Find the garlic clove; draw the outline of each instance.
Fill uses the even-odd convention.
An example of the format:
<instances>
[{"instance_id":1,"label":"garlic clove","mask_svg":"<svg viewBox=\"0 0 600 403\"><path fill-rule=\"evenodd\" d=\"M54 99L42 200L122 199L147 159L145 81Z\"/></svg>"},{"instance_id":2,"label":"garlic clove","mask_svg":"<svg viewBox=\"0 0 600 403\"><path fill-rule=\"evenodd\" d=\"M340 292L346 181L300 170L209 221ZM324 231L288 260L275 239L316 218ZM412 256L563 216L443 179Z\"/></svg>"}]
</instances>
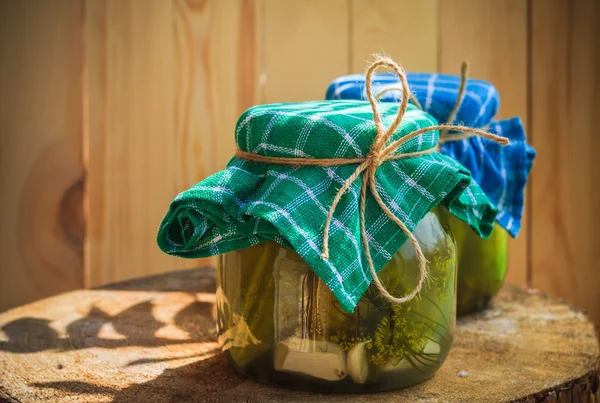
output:
<instances>
[{"instance_id":1,"label":"garlic clove","mask_svg":"<svg viewBox=\"0 0 600 403\"><path fill-rule=\"evenodd\" d=\"M347 356L347 368L348 374L354 383L359 384L364 384L367 380L369 373L369 365L367 357L366 344L365 342L360 342L350 349Z\"/></svg>"}]
</instances>

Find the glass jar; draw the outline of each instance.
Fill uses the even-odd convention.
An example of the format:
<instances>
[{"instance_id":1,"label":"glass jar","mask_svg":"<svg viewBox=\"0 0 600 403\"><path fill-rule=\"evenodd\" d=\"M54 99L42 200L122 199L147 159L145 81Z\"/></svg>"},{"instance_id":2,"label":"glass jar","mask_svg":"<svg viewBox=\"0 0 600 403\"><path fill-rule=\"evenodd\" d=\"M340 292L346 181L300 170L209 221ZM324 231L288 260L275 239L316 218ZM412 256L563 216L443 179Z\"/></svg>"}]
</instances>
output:
<instances>
[{"instance_id":1,"label":"glass jar","mask_svg":"<svg viewBox=\"0 0 600 403\"><path fill-rule=\"evenodd\" d=\"M509 233L496 223L491 234L487 239L483 239L474 232L467 224L448 213L444 213L456 240L458 264L457 297L457 316L475 312L486 308L493 297L497 295L504 283L507 271L508 259L508 245Z\"/></svg>"},{"instance_id":2,"label":"glass jar","mask_svg":"<svg viewBox=\"0 0 600 403\"><path fill-rule=\"evenodd\" d=\"M418 297L402 305L392 304L382 296L375 286L371 285L362 297L353 313L344 312L335 297L298 254L273 242L267 242L220 256L217 273L217 326L219 343L236 369L261 382L322 392L347 392L378 391L409 386L432 376L445 360L451 345L455 323L456 260L454 239L446 223L437 212L431 212L420 221L414 233L429 263L430 275ZM407 241L378 275L392 295L405 295L416 286L419 271L415 251Z\"/></svg>"}]
</instances>

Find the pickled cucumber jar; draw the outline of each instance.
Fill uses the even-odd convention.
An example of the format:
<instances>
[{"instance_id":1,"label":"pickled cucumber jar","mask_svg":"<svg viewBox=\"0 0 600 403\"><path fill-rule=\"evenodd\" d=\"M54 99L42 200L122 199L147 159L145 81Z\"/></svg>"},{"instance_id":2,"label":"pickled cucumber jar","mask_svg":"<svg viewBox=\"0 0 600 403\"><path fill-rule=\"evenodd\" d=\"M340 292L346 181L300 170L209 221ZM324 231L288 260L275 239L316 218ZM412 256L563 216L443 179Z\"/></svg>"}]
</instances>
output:
<instances>
[{"instance_id":1,"label":"pickled cucumber jar","mask_svg":"<svg viewBox=\"0 0 600 403\"><path fill-rule=\"evenodd\" d=\"M404 304L394 304L385 299L372 283L352 313L346 313L328 288L297 253L271 241L220 255L217 273L217 319L218 341L233 366L242 373L264 383L323 392L348 392L379 391L409 386L431 377L443 363L450 349L455 324L457 263L455 242L445 218L448 214L439 214L443 207L438 207L419 222L414 232L429 263L429 276L418 297ZM419 265L412 245L408 242L403 245L378 275L393 296L405 295L416 286L419 275Z\"/></svg>"}]
</instances>

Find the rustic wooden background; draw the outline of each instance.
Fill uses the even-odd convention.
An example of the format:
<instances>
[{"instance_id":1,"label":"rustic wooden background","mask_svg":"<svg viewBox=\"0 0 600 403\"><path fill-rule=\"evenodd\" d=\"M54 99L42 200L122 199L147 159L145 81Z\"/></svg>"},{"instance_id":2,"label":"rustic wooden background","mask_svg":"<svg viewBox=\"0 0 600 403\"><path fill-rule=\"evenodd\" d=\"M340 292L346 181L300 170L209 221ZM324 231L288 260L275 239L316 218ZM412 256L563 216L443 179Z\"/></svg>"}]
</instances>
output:
<instances>
[{"instance_id":1,"label":"rustic wooden background","mask_svg":"<svg viewBox=\"0 0 600 403\"><path fill-rule=\"evenodd\" d=\"M173 196L224 166L233 151L233 128L241 111L256 103L321 99L328 84L335 76L363 71L370 53L385 51L409 70L457 72L463 58L471 62L472 76L494 82L503 97L500 117L522 116L527 126L529 138L539 152L529 190L525 226L519 238L511 243L509 282L527 284L581 305L600 324L600 239L593 230L600 226L600 198L597 159L600 142L596 128L600 102L600 0L196 0L0 0L0 310L64 291L208 263L167 257L155 245L156 229Z\"/></svg>"}]
</instances>

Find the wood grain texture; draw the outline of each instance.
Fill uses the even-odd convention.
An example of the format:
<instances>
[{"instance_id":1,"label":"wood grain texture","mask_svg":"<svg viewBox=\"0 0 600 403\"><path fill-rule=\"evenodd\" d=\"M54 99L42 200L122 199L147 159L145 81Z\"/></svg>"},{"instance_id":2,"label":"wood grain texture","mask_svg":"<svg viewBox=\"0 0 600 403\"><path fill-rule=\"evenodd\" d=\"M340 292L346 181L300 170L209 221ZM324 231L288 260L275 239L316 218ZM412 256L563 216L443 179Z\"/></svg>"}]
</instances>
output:
<instances>
[{"instance_id":1,"label":"wood grain texture","mask_svg":"<svg viewBox=\"0 0 600 403\"><path fill-rule=\"evenodd\" d=\"M360 73L365 71L368 63L374 53L386 54L399 63L408 71L419 71L432 72L438 70L438 49L439 33L438 14L440 5L438 0L422 0L417 2L409 0L351 0L352 11L351 16L351 72Z\"/></svg>"},{"instance_id":2,"label":"wood grain texture","mask_svg":"<svg viewBox=\"0 0 600 403\"><path fill-rule=\"evenodd\" d=\"M83 169L81 159L82 112L80 99L81 95L82 22L80 1L59 0L53 1L0 1L0 272L0 310L36 299L83 286L82 276L83 212L82 201Z\"/></svg>"},{"instance_id":3,"label":"wood grain texture","mask_svg":"<svg viewBox=\"0 0 600 403\"><path fill-rule=\"evenodd\" d=\"M234 133L237 120L242 112L257 102L259 78L257 31L258 5L256 0L214 0L210 1L178 0L175 4L177 97L176 102L176 123L177 151L180 162L176 168L183 176L182 186L186 188L223 168L235 152Z\"/></svg>"},{"instance_id":4,"label":"wood grain texture","mask_svg":"<svg viewBox=\"0 0 600 403\"><path fill-rule=\"evenodd\" d=\"M498 118L508 118L519 115L527 128L527 67L527 2L519 0L497 0L491 1L469 0L440 1L440 70L445 73L459 74L461 61L466 60L470 63L470 76L491 82L498 89L502 100ZM509 265L507 281L518 284L525 284L528 270L528 229L526 223L529 212L525 211L522 229L517 239L511 240L509 247Z\"/></svg>"},{"instance_id":5,"label":"wood grain texture","mask_svg":"<svg viewBox=\"0 0 600 403\"><path fill-rule=\"evenodd\" d=\"M600 81L597 76L600 69L600 4L593 0L572 1L562 0L534 0L532 4L532 110L532 127L534 144L538 151L537 165L533 179L532 253L533 285L547 292L556 294L576 303L587 310L596 323L600 323L600 299L598 273L600 258L600 239L597 235L597 229L600 225L600 192L598 188L598 162L597 151L600 146L597 123L600 106Z\"/></svg>"},{"instance_id":6,"label":"wood grain texture","mask_svg":"<svg viewBox=\"0 0 600 403\"><path fill-rule=\"evenodd\" d=\"M579 310L540 294L530 295L515 287L507 287L499 295L495 307L481 315L464 317L458 321L453 349L438 373L430 380L400 391L372 394L313 394L260 385L237 374L228 364L216 341L214 313L215 278L213 269L197 269L112 285L101 289L70 292L0 314L0 397L21 403L42 401L63 402L319 402L385 402L400 403L422 401L465 402L500 402L511 401L534 402L596 401L600 396L596 368L600 354L593 326ZM458 376L460 371L467 371L465 376Z\"/></svg>"},{"instance_id":7,"label":"wood grain texture","mask_svg":"<svg viewBox=\"0 0 600 403\"><path fill-rule=\"evenodd\" d=\"M258 80L255 68L255 3L251 1L150 1L146 2L89 0L86 4L87 74L86 96L88 156L88 226L86 248L86 284L91 286L198 264L198 262L168 257L157 248L155 239L158 226L172 199L182 191L222 168L233 153L233 129L239 113L254 103L254 88Z\"/></svg>"},{"instance_id":8,"label":"wood grain texture","mask_svg":"<svg viewBox=\"0 0 600 403\"><path fill-rule=\"evenodd\" d=\"M277 0L261 0L261 23L259 56L261 65L261 103L322 100L329 84L334 78L349 73L349 0L329 0L325 2L316 0L300 0L289 2Z\"/></svg>"}]
</instances>

